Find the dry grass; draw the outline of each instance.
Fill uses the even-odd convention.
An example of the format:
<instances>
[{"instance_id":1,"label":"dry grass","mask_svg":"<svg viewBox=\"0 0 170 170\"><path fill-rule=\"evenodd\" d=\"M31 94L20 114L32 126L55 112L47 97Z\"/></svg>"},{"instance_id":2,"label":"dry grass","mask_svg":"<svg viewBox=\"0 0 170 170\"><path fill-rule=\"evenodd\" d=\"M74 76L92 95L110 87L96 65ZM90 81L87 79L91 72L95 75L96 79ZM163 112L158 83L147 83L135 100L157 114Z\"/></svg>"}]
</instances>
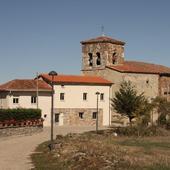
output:
<instances>
[{"instance_id":1,"label":"dry grass","mask_svg":"<svg viewBox=\"0 0 170 170\"><path fill-rule=\"evenodd\" d=\"M78 170L116 170L138 170L142 169L147 170L166 170L170 169L170 136L164 137L149 137L145 138L123 137L115 137L109 133L100 134L90 133L85 133L81 135L70 134L64 137L58 136L55 142L59 144L56 149L50 152L48 148L48 142L41 144L36 150L37 153L32 154L32 159L35 166L35 169L40 170L47 169L49 170L58 169L65 170L63 169Z\"/></svg>"}]
</instances>

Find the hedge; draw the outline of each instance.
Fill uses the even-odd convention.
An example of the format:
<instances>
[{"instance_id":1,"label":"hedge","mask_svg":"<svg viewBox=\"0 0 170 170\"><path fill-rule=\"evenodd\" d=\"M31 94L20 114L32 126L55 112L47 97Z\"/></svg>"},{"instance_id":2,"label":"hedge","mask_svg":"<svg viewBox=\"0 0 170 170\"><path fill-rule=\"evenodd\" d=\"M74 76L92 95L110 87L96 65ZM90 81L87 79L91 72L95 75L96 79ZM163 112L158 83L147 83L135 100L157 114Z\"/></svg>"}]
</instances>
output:
<instances>
[{"instance_id":1,"label":"hedge","mask_svg":"<svg viewBox=\"0 0 170 170\"><path fill-rule=\"evenodd\" d=\"M8 120L22 121L23 120L38 119L42 118L41 117L41 110L39 109L28 109L18 108L16 109L0 109L0 121L2 122Z\"/></svg>"}]
</instances>

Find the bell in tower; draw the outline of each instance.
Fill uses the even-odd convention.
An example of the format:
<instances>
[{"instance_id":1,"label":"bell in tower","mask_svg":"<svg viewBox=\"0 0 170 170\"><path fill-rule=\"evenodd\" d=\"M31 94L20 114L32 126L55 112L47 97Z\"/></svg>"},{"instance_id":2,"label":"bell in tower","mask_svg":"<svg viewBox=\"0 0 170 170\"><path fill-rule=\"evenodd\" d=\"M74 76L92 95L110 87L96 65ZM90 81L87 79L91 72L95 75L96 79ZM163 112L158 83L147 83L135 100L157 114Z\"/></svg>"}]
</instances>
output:
<instances>
[{"instance_id":1,"label":"bell in tower","mask_svg":"<svg viewBox=\"0 0 170 170\"><path fill-rule=\"evenodd\" d=\"M124 48L125 42L119 41L103 35L99 37L81 42L82 46L82 71L89 70L89 71L92 70L103 69L107 66L111 66L121 64L123 64L124 60Z\"/></svg>"}]
</instances>

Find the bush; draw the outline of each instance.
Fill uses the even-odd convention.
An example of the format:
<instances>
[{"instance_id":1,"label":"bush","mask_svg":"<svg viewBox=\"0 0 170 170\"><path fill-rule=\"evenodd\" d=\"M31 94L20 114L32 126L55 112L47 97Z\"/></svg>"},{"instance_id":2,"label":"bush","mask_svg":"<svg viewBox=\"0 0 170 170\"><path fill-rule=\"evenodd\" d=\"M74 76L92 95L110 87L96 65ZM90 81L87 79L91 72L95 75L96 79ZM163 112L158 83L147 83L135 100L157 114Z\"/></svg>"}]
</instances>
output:
<instances>
[{"instance_id":1,"label":"bush","mask_svg":"<svg viewBox=\"0 0 170 170\"><path fill-rule=\"evenodd\" d=\"M9 120L21 121L25 120L34 119L40 119L41 117L41 110L39 109L28 109L18 108L16 109L0 109L0 120L1 122Z\"/></svg>"},{"instance_id":2,"label":"bush","mask_svg":"<svg viewBox=\"0 0 170 170\"><path fill-rule=\"evenodd\" d=\"M170 130L170 118L169 118L166 123L166 126L167 130Z\"/></svg>"},{"instance_id":3,"label":"bush","mask_svg":"<svg viewBox=\"0 0 170 170\"><path fill-rule=\"evenodd\" d=\"M136 126L133 126L129 127L123 127L117 128L113 131L116 132L118 135L123 136L165 136L170 135L170 134L165 128L161 128L157 126L141 127L143 128Z\"/></svg>"}]
</instances>

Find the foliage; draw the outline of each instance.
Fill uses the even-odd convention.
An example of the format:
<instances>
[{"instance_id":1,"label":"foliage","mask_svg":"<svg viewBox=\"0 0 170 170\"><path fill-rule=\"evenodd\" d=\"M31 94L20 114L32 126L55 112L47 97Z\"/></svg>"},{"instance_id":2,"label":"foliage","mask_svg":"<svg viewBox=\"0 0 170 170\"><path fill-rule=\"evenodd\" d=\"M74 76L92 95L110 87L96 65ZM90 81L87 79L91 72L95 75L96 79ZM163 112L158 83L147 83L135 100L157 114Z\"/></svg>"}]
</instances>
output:
<instances>
[{"instance_id":1,"label":"foliage","mask_svg":"<svg viewBox=\"0 0 170 170\"><path fill-rule=\"evenodd\" d=\"M114 129L114 133L115 131L118 135L123 136L133 136L137 137L141 136L145 137L143 136L168 136L170 135L169 131L166 130L166 129L155 126L151 126L143 127L139 128L139 126L133 126L129 127L122 127Z\"/></svg>"},{"instance_id":2,"label":"foliage","mask_svg":"<svg viewBox=\"0 0 170 170\"><path fill-rule=\"evenodd\" d=\"M41 110L39 109L30 109L18 108L16 109L0 109L0 121L4 122L2 121L14 120L18 121L22 120L35 119L40 119L41 117Z\"/></svg>"},{"instance_id":3,"label":"foliage","mask_svg":"<svg viewBox=\"0 0 170 170\"><path fill-rule=\"evenodd\" d=\"M157 97L152 101L152 105L157 109L158 115L158 125L164 126L165 124L166 126L169 121L169 118L168 118L170 115L170 102L168 102L166 98L158 97Z\"/></svg>"},{"instance_id":4,"label":"foliage","mask_svg":"<svg viewBox=\"0 0 170 170\"><path fill-rule=\"evenodd\" d=\"M150 111L148 102L142 93L138 95L136 90L135 88L130 81L123 81L120 86L120 90L115 93L115 97L111 99L112 104L111 102L113 108L119 113L128 117L131 124L132 119L136 117L138 118L142 116L143 115L148 115L149 111ZM142 120L144 122L148 120L146 119L144 119L144 116Z\"/></svg>"},{"instance_id":5,"label":"foliage","mask_svg":"<svg viewBox=\"0 0 170 170\"><path fill-rule=\"evenodd\" d=\"M144 126L148 126L149 123L151 118L151 114L150 114L153 108L153 105L149 103L147 99L144 97L141 99L141 103L138 108L135 115L136 115L137 121L137 123L138 125L143 127Z\"/></svg>"}]
</instances>

